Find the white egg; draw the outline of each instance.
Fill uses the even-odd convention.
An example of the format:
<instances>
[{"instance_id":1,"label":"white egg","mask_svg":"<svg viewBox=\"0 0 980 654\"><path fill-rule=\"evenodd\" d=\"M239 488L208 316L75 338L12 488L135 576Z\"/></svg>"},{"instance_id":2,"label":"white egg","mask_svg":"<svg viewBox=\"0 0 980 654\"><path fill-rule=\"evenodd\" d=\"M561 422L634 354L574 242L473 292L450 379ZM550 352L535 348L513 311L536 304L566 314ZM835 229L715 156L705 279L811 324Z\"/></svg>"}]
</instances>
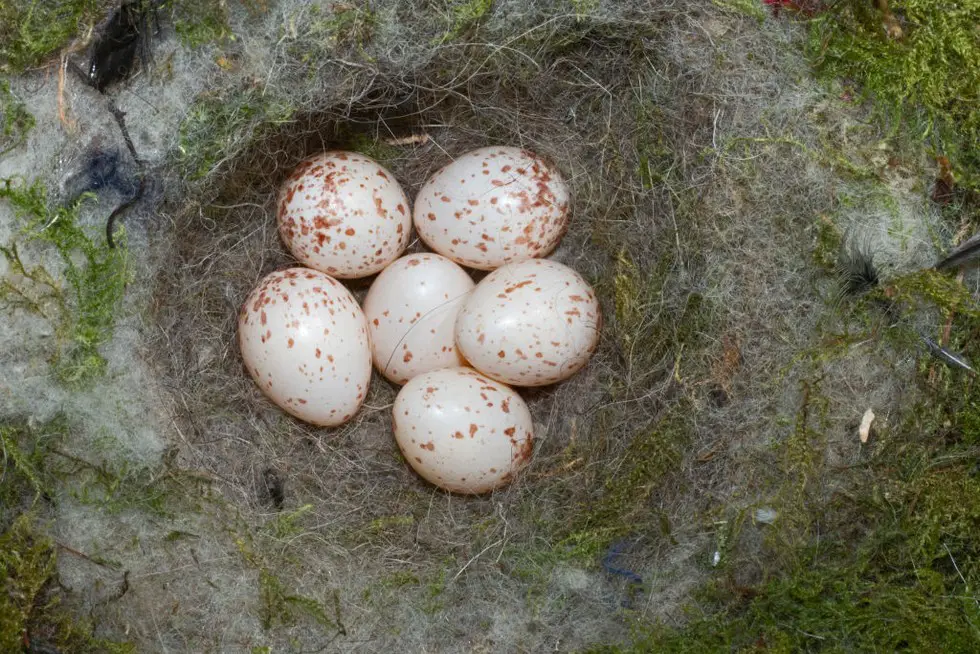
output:
<instances>
[{"instance_id":1,"label":"white egg","mask_svg":"<svg viewBox=\"0 0 980 654\"><path fill-rule=\"evenodd\" d=\"M351 419L365 399L371 376L370 338L365 317L353 296L343 285L324 273L304 268L291 268L269 274L248 297L239 315L239 344L246 368L264 393L281 408L302 420L321 426L334 426Z\"/></svg>"},{"instance_id":2,"label":"white egg","mask_svg":"<svg viewBox=\"0 0 980 654\"><path fill-rule=\"evenodd\" d=\"M409 243L411 223L408 199L392 174L370 158L354 152L329 151L304 160L285 182L280 193L277 216L281 237L294 256L303 264L341 279L359 278L379 272L402 253Z\"/></svg>"},{"instance_id":3,"label":"white egg","mask_svg":"<svg viewBox=\"0 0 980 654\"><path fill-rule=\"evenodd\" d=\"M442 489L460 493L484 493L506 484L529 462L533 450L532 421L527 405L515 391L467 367L455 367L424 373L415 377L404 386L396 397L393 409L393 424L395 437L402 454L419 475Z\"/></svg>"},{"instance_id":4,"label":"white egg","mask_svg":"<svg viewBox=\"0 0 980 654\"><path fill-rule=\"evenodd\" d=\"M484 270L491 270L508 263L546 256L556 247L567 227L569 218L569 191L558 171L532 152L513 147L480 148L466 153L434 174L424 185L417 196L413 214L416 228L422 240L437 252L463 265Z\"/></svg>"},{"instance_id":5,"label":"white egg","mask_svg":"<svg viewBox=\"0 0 980 654\"><path fill-rule=\"evenodd\" d=\"M454 333L455 320L464 299L475 285L463 268L438 254L421 253L404 256L386 268L373 283L362 305L371 331L374 364L383 375L393 382L403 384L420 373L465 364L456 349Z\"/></svg>"},{"instance_id":6,"label":"white egg","mask_svg":"<svg viewBox=\"0 0 980 654\"><path fill-rule=\"evenodd\" d=\"M536 259L501 267L481 281L465 301L457 319L455 333L460 352L475 369L499 381L520 386L539 386L554 383L572 376L584 366L598 345L601 322L600 306L590 285L576 272L567 266L548 260Z\"/></svg>"}]
</instances>

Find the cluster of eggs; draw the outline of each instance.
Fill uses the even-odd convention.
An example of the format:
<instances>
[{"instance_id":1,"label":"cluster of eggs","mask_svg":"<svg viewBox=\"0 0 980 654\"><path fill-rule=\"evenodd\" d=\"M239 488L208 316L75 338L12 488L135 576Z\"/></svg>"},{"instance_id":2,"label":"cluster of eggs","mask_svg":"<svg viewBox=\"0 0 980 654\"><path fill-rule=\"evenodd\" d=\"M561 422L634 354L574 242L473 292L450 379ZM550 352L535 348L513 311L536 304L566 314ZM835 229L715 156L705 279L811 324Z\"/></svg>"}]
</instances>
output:
<instances>
[{"instance_id":1,"label":"cluster of eggs","mask_svg":"<svg viewBox=\"0 0 980 654\"><path fill-rule=\"evenodd\" d=\"M597 345L601 318L597 297L587 282L573 269L543 258L556 247L569 223L568 189L557 171L534 153L513 147L489 147L469 152L439 170L421 188L413 208L392 174L370 158L354 152L328 151L303 161L283 185L278 203L277 222L284 243L303 266L272 272L250 293L239 315L239 343L246 368L262 391L286 412L318 426L336 426L352 418L366 399L373 366L390 381L403 386L393 405L394 438L408 463L425 479L442 488L459 493L483 493L507 483L528 461L532 451L532 419L526 403L511 386L544 386L568 378L584 366ZM361 306L339 280L378 274ZM401 256L408 245L413 224L420 238L433 251ZM493 271L476 285L462 266Z\"/></svg>"}]
</instances>

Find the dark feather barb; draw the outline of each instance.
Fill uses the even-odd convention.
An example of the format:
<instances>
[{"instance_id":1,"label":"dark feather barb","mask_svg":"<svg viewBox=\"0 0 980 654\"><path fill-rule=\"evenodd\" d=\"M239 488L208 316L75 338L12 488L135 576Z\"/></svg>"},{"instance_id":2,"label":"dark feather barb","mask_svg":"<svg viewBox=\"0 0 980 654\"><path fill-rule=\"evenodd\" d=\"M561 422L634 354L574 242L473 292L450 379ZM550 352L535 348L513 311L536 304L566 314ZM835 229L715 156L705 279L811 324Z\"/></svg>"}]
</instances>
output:
<instances>
[{"instance_id":1,"label":"dark feather barb","mask_svg":"<svg viewBox=\"0 0 980 654\"><path fill-rule=\"evenodd\" d=\"M129 0L121 3L101 25L98 36L90 48L88 64L84 71L74 67L88 84L104 94L111 85L126 79L133 73L137 58L141 59L144 69L148 66L151 54L150 43L152 36L150 25L151 16L162 6L164 0ZM109 216L106 225L106 238L109 249L115 247L113 233L117 219L143 197L146 187L146 179L143 163L137 154L125 123L124 114L110 98L109 109L121 131L126 145L138 169L139 185L135 195L117 207Z\"/></svg>"},{"instance_id":2,"label":"dark feather barb","mask_svg":"<svg viewBox=\"0 0 980 654\"><path fill-rule=\"evenodd\" d=\"M963 357L948 350L926 336L920 335L921 340L925 343L931 354L948 365L959 368L973 375L977 374L975 370L967 363Z\"/></svg>"},{"instance_id":3,"label":"dark feather barb","mask_svg":"<svg viewBox=\"0 0 980 654\"><path fill-rule=\"evenodd\" d=\"M879 272L874 262L874 254L869 242L865 240L855 242L842 248L840 258L835 271L839 285L837 300L838 304L849 296L859 296L875 288L880 282ZM948 365L965 371L972 375L978 374L963 356L950 351L925 335L917 334L921 340L933 356ZM967 261L980 257L980 235L977 235L950 255L947 260L956 258L960 261ZM885 314L893 320L900 319L900 309L894 302L882 299L880 305ZM940 262L939 269L944 262Z\"/></svg>"},{"instance_id":4,"label":"dark feather barb","mask_svg":"<svg viewBox=\"0 0 980 654\"><path fill-rule=\"evenodd\" d=\"M874 255L870 242L866 239L852 242L848 246L846 237L834 273L838 281L838 289L835 304L840 304L847 296L854 297L859 296L875 288L880 282L879 272L875 264Z\"/></svg>"},{"instance_id":5,"label":"dark feather barb","mask_svg":"<svg viewBox=\"0 0 980 654\"><path fill-rule=\"evenodd\" d=\"M961 267L966 265L980 258L980 234L977 234L959 246L955 248L944 258L935 265L935 270L942 270Z\"/></svg>"},{"instance_id":6,"label":"dark feather barb","mask_svg":"<svg viewBox=\"0 0 980 654\"><path fill-rule=\"evenodd\" d=\"M116 208L110 215L106 224L106 235L108 248L115 248L113 233L117 218L142 198L145 192L146 184L146 179L143 162L137 154L124 120L125 113L116 106L114 101L109 99L109 108L121 131L128 149L138 169L139 185L136 194Z\"/></svg>"},{"instance_id":7,"label":"dark feather barb","mask_svg":"<svg viewBox=\"0 0 980 654\"><path fill-rule=\"evenodd\" d=\"M133 73L137 58L147 68L150 62L151 50L150 45L152 34L150 27L151 17L163 2L159 0L133 0L122 3L102 24L98 36L90 48L89 59L84 75L87 82L101 92L105 92L109 86L126 79Z\"/></svg>"}]
</instances>

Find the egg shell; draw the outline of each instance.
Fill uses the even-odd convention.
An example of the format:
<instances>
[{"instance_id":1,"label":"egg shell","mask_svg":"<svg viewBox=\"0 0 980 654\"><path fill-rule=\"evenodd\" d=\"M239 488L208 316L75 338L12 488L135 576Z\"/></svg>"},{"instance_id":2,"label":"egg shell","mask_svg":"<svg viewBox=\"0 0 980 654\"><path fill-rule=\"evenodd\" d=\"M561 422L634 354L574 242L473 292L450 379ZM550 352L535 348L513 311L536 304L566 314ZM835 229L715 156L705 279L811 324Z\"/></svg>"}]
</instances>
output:
<instances>
[{"instance_id":1,"label":"egg shell","mask_svg":"<svg viewBox=\"0 0 980 654\"><path fill-rule=\"evenodd\" d=\"M461 156L435 173L424 185L417 196L413 213L416 229L424 242L435 251L463 265L483 270L491 270L509 263L545 256L557 246L568 225L569 215L569 191L558 171L534 153L514 147L497 146L477 149Z\"/></svg>"},{"instance_id":2,"label":"egg shell","mask_svg":"<svg viewBox=\"0 0 980 654\"><path fill-rule=\"evenodd\" d=\"M496 380L520 386L543 386L567 379L584 366L598 345L601 326L601 311L596 295L588 283L573 269L553 261L535 259L502 267L482 280L464 302L457 318L455 333L460 352L474 368Z\"/></svg>"},{"instance_id":3,"label":"egg shell","mask_svg":"<svg viewBox=\"0 0 980 654\"><path fill-rule=\"evenodd\" d=\"M459 356L455 343L454 328L456 317L464 299L474 286L474 282L462 268L445 257L430 253L420 253L402 257L386 268L373 283L362 306L371 332L374 364L380 373L393 382L403 384L418 374L432 370L462 365L466 362Z\"/></svg>"},{"instance_id":4,"label":"egg shell","mask_svg":"<svg viewBox=\"0 0 980 654\"><path fill-rule=\"evenodd\" d=\"M376 273L400 256L410 242L411 218L408 199L392 174L370 158L354 152L328 151L304 160L283 184L278 201L278 224L281 237L294 256L307 266L341 279L359 278Z\"/></svg>"},{"instance_id":5,"label":"egg shell","mask_svg":"<svg viewBox=\"0 0 980 654\"><path fill-rule=\"evenodd\" d=\"M365 317L353 296L343 285L324 273L304 268L291 268L268 274L248 297L239 315L239 344L246 368L263 393L284 410L302 420L321 426L334 426L350 420L365 399L371 376L370 338Z\"/></svg>"},{"instance_id":6,"label":"egg shell","mask_svg":"<svg viewBox=\"0 0 980 654\"><path fill-rule=\"evenodd\" d=\"M393 425L396 442L405 458L418 474L435 485L452 492L474 494L487 492L506 484L528 463L533 452L532 419L526 404L514 390L466 367L455 367L423 373L410 380L397 395L393 409Z\"/></svg>"}]
</instances>

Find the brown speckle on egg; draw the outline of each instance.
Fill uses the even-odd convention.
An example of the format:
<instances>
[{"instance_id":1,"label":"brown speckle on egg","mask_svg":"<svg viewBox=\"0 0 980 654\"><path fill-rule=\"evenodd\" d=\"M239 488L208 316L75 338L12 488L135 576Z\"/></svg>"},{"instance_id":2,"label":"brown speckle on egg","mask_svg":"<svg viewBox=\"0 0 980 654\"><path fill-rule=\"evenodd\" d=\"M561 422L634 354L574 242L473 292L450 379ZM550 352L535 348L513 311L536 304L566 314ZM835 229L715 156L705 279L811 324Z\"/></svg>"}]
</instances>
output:
<instances>
[{"instance_id":1,"label":"brown speckle on egg","mask_svg":"<svg viewBox=\"0 0 980 654\"><path fill-rule=\"evenodd\" d=\"M507 483L527 464L526 457L513 454L531 451L531 417L526 405L512 389L487 379L468 368L456 367L427 372L409 381L396 397L393 414L400 417L394 424L396 442L402 451L413 442L413 433L424 433L430 439L423 447L430 443L439 456L418 456L408 460L418 473L428 481L450 491L462 493L484 493ZM473 412L490 389L512 402L510 416L498 413L482 416L479 421L471 420L454 424L452 416L458 416L460 411ZM509 430L512 435L509 439L479 438L484 429L492 435ZM440 396L439 404L424 402L438 389Z\"/></svg>"},{"instance_id":2,"label":"brown speckle on egg","mask_svg":"<svg viewBox=\"0 0 980 654\"><path fill-rule=\"evenodd\" d=\"M512 262L546 255L556 246L568 225L568 190L557 171L532 152L516 148L490 149L484 148L464 154L432 176L419 192L415 206L415 223L420 236L430 247L462 264L486 270ZM474 225L482 225L485 234L496 239L467 242L467 235ZM502 179L489 176L488 159L499 159Z\"/></svg>"},{"instance_id":3,"label":"brown speckle on egg","mask_svg":"<svg viewBox=\"0 0 980 654\"><path fill-rule=\"evenodd\" d=\"M404 209L408 200L400 187L383 168L366 157L349 157L345 152L329 151L315 156L301 163L284 185L278 205L277 218L282 239L297 259L315 269L344 278L362 277L377 272L397 257L407 243L407 227L410 223ZM365 253L376 250L375 243L385 237L393 244L365 264ZM333 237L326 231L334 231L349 238L329 249ZM399 206L398 220L389 220L389 214L394 216ZM296 190L308 191L300 196Z\"/></svg>"}]
</instances>

